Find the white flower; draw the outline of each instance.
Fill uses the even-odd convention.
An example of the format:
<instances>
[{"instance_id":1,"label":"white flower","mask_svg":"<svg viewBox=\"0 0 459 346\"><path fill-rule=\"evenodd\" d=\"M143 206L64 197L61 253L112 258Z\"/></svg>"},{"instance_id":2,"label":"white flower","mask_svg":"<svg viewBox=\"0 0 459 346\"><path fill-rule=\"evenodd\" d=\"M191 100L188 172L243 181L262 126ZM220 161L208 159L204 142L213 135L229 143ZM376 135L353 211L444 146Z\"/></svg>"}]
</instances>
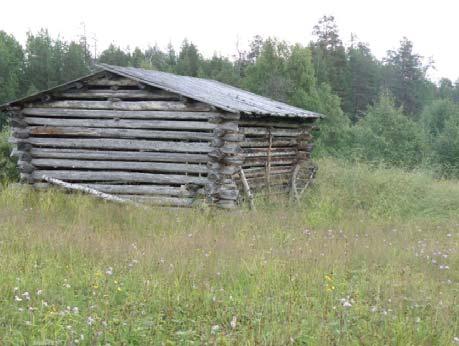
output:
<instances>
[{"instance_id":1,"label":"white flower","mask_svg":"<svg viewBox=\"0 0 459 346\"><path fill-rule=\"evenodd\" d=\"M346 301L341 305L346 308L352 307L352 305L349 301Z\"/></svg>"},{"instance_id":2,"label":"white flower","mask_svg":"<svg viewBox=\"0 0 459 346\"><path fill-rule=\"evenodd\" d=\"M42 301L42 306L48 307L46 306L48 306L48 302L46 301Z\"/></svg>"},{"instance_id":3,"label":"white flower","mask_svg":"<svg viewBox=\"0 0 459 346\"><path fill-rule=\"evenodd\" d=\"M220 326L218 325L213 325L211 328L211 333L214 334L215 334L220 330Z\"/></svg>"},{"instance_id":4,"label":"white flower","mask_svg":"<svg viewBox=\"0 0 459 346\"><path fill-rule=\"evenodd\" d=\"M372 306L370 310L370 311L374 313L375 312L379 309L375 306Z\"/></svg>"},{"instance_id":5,"label":"white flower","mask_svg":"<svg viewBox=\"0 0 459 346\"><path fill-rule=\"evenodd\" d=\"M109 276L113 275L113 269L112 267L108 267L105 273L107 273L105 274Z\"/></svg>"},{"instance_id":6,"label":"white flower","mask_svg":"<svg viewBox=\"0 0 459 346\"><path fill-rule=\"evenodd\" d=\"M459 344L459 337L455 337L454 336L453 341L455 344Z\"/></svg>"},{"instance_id":7,"label":"white flower","mask_svg":"<svg viewBox=\"0 0 459 346\"><path fill-rule=\"evenodd\" d=\"M21 298L16 295L14 299L15 299L16 302L21 302L22 300L22 298Z\"/></svg>"},{"instance_id":8,"label":"white flower","mask_svg":"<svg viewBox=\"0 0 459 346\"><path fill-rule=\"evenodd\" d=\"M87 319L87 323L90 327L91 326L95 323L95 319L93 317L89 316Z\"/></svg>"},{"instance_id":9,"label":"white flower","mask_svg":"<svg viewBox=\"0 0 459 346\"><path fill-rule=\"evenodd\" d=\"M44 291L40 289L38 290L37 290L36 294L39 295L41 295L43 292Z\"/></svg>"},{"instance_id":10,"label":"white flower","mask_svg":"<svg viewBox=\"0 0 459 346\"><path fill-rule=\"evenodd\" d=\"M78 314L79 312L79 308L75 306L75 307L72 308L72 312L75 314Z\"/></svg>"},{"instance_id":11,"label":"white flower","mask_svg":"<svg viewBox=\"0 0 459 346\"><path fill-rule=\"evenodd\" d=\"M449 266L447 265L440 265L439 268L441 270L445 270L449 269Z\"/></svg>"},{"instance_id":12,"label":"white flower","mask_svg":"<svg viewBox=\"0 0 459 346\"><path fill-rule=\"evenodd\" d=\"M71 288L71 285L67 283L64 283L63 286L65 288Z\"/></svg>"},{"instance_id":13,"label":"white flower","mask_svg":"<svg viewBox=\"0 0 459 346\"><path fill-rule=\"evenodd\" d=\"M30 300L30 296L29 291L28 293L27 291L22 294L22 295L26 300Z\"/></svg>"},{"instance_id":14,"label":"white flower","mask_svg":"<svg viewBox=\"0 0 459 346\"><path fill-rule=\"evenodd\" d=\"M235 329L237 325L237 317L235 316L234 315L230 323L232 329Z\"/></svg>"}]
</instances>

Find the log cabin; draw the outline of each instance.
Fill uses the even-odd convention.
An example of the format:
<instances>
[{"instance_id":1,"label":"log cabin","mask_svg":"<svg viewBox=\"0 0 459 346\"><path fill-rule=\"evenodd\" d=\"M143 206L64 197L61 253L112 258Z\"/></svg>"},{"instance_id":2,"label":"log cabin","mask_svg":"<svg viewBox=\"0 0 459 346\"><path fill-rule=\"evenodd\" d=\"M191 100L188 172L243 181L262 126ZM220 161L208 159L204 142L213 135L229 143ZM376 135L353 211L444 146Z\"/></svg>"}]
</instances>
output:
<instances>
[{"instance_id":1,"label":"log cabin","mask_svg":"<svg viewBox=\"0 0 459 346\"><path fill-rule=\"evenodd\" d=\"M169 206L190 206L206 203L223 208L233 208L245 200L252 202L253 195L262 191L288 193L297 198L313 177L315 168L311 161L312 131L317 128L314 124L321 115L266 98L216 81L136 68L100 64L97 72L70 82L0 106L0 111L8 113L12 131L13 156L17 156L21 182L42 189L48 187L49 178L60 180L137 202Z\"/></svg>"}]
</instances>

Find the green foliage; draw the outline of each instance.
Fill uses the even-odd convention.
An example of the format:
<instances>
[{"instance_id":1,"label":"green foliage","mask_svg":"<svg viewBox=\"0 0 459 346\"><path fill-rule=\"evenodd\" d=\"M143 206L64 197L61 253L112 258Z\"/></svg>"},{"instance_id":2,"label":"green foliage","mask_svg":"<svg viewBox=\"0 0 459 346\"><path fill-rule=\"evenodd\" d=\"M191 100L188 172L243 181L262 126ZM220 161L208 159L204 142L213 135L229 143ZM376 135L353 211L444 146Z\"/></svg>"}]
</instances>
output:
<instances>
[{"instance_id":1,"label":"green foliage","mask_svg":"<svg viewBox=\"0 0 459 346\"><path fill-rule=\"evenodd\" d=\"M380 92L381 76L381 65L372 54L368 46L362 43L358 43L349 48L347 53L348 57L348 88L346 91L346 95L343 99L343 110L348 113L350 118L355 122L364 117L369 106L374 104L377 99Z\"/></svg>"},{"instance_id":2,"label":"green foliage","mask_svg":"<svg viewBox=\"0 0 459 346\"><path fill-rule=\"evenodd\" d=\"M430 101L431 83L426 78L426 72L430 66L423 65L421 56L413 52L413 43L406 38L403 38L397 51L388 51L385 68L385 81L387 88L391 91L395 98L398 106L403 106L404 111L413 118L417 118L417 116L422 111L422 107Z\"/></svg>"},{"instance_id":3,"label":"green foliage","mask_svg":"<svg viewBox=\"0 0 459 346\"><path fill-rule=\"evenodd\" d=\"M180 50L175 68L175 72L178 74L196 77L199 75L201 66L200 65L202 58L196 46L192 43L185 39L182 45L181 50Z\"/></svg>"},{"instance_id":4,"label":"green foliage","mask_svg":"<svg viewBox=\"0 0 459 346\"><path fill-rule=\"evenodd\" d=\"M105 63L113 65L124 66L128 66L130 63L130 54L123 51L120 47L115 45L111 43L108 48L102 52L98 58L99 63Z\"/></svg>"},{"instance_id":5,"label":"green foliage","mask_svg":"<svg viewBox=\"0 0 459 346\"><path fill-rule=\"evenodd\" d=\"M15 38L11 35L9 35L3 31L0 31L0 104L13 99L17 98L22 95L21 84L23 78L24 68L24 54L21 46ZM0 124L0 130L1 128L1 122Z\"/></svg>"},{"instance_id":6,"label":"green foliage","mask_svg":"<svg viewBox=\"0 0 459 346\"><path fill-rule=\"evenodd\" d=\"M10 182L17 181L19 174L17 169L16 160L10 157L11 151L11 147L8 142L10 134L9 129L5 127L0 133L0 184L4 184Z\"/></svg>"},{"instance_id":7,"label":"green foliage","mask_svg":"<svg viewBox=\"0 0 459 346\"><path fill-rule=\"evenodd\" d=\"M412 168L422 163L425 158L427 145L421 126L404 115L402 109L396 107L393 98L386 94L382 94L377 104L369 109L367 116L359 122L353 130L355 137L355 143L359 155L370 162L382 161L392 165Z\"/></svg>"}]
</instances>

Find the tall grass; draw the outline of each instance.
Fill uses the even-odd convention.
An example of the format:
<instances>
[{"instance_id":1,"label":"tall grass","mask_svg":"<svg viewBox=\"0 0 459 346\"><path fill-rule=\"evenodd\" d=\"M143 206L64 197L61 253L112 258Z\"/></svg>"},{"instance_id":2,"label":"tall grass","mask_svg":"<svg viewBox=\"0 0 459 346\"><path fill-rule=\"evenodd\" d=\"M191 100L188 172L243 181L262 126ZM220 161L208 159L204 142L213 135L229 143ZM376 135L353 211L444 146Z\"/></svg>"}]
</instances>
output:
<instances>
[{"instance_id":1,"label":"tall grass","mask_svg":"<svg viewBox=\"0 0 459 346\"><path fill-rule=\"evenodd\" d=\"M195 209L141 209L104 203L86 196L65 194L55 191L40 193L12 186L0 191L0 344L226 344L389 345L450 345L459 335L459 183L452 181L436 181L424 172L408 173L398 170L346 164L330 160L321 160L318 179L299 206L280 200L275 203L257 199L257 212L242 210L230 213L207 208Z\"/></svg>"}]
</instances>

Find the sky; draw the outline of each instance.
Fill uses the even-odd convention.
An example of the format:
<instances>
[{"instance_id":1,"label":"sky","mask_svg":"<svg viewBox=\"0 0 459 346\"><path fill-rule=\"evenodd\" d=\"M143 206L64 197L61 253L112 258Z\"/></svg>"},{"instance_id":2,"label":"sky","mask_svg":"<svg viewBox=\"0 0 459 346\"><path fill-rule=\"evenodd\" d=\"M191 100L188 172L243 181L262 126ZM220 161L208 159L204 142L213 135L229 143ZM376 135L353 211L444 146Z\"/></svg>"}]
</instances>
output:
<instances>
[{"instance_id":1,"label":"sky","mask_svg":"<svg viewBox=\"0 0 459 346\"><path fill-rule=\"evenodd\" d=\"M208 57L215 53L232 57L238 49L245 49L255 34L265 37L273 36L291 43L308 43L312 38L312 28L323 15L335 15L343 42L348 43L353 32L359 40L368 43L376 56L381 59L389 49L396 49L404 35L414 42L414 51L427 59L433 58L436 69L428 74L435 81L444 76L454 81L459 78L459 54L457 14L459 9L459 2L452 0L425 1L421 0L321 0L317 1L281 0L276 1L244 0L221 1L217 0L133 0L129 1L85 0L72 1L44 0L37 1L13 0L2 0L0 4L0 29L14 35L21 43L25 42L27 30L33 32L46 27L52 36L58 36L67 40L75 39L84 32L83 23L88 37L97 39L97 51L100 52L112 42L124 48L138 46L143 49L156 44L164 49L170 41L177 49L185 37L196 44L204 56Z\"/></svg>"}]
</instances>

